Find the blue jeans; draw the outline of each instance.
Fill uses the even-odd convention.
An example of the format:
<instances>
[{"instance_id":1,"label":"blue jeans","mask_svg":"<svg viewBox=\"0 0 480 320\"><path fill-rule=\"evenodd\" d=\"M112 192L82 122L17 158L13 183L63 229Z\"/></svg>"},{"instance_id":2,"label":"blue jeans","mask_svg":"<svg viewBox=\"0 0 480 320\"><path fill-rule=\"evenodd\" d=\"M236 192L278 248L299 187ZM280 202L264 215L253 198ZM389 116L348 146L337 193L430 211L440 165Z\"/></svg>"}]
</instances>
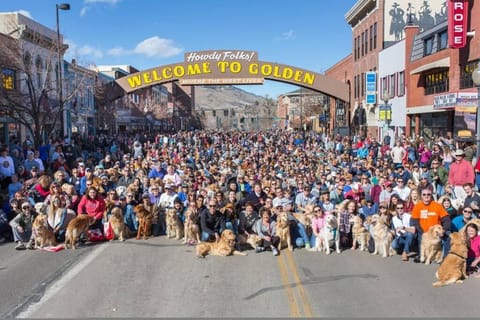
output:
<instances>
[{"instance_id":1,"label":"blue jeans","mask_svg":"<svg viewBox=\"0 0 480 320\"><path fill-rule=\"evenodd\" d=\"M403 253L404 252L408 254L410 253L411 246L415 237L414 233L406 232L404 234L400 236L396 236L391 245L393 249L397 250L399 249L403 249Z\"/></svg>"},{"instance_id":2,"label":"blue jeans","mask_svg":"<svg viewBox=\"0 0 480 320\"><path fill-rule=\"evenodd\" d=\"M293 223L291 226L290 231L292 238L295 242L295 246L298 247L302 247L306 244L311 242L306 232L305 228L301 223L297 222L295 227L294 225L292 228Z\"/></svg>"}]
</instances>

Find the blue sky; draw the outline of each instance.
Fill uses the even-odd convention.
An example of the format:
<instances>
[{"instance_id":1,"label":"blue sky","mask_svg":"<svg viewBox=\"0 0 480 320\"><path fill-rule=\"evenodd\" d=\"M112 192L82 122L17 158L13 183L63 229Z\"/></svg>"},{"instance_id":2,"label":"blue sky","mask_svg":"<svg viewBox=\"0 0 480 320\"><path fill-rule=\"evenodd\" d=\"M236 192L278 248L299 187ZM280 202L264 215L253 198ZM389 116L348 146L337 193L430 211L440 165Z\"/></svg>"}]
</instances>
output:
<instances>
[{"instance_id":1,"label":"blue sky","mask_svg":"<svg viewBox=\"0 0 480 320\"><path fill-rule=\"evenodd\" d=\"M290 65L322 73L351 52L352 43L350 26L345 22L344 15L358 0L339 0L334 2L325 0L169 0L70 0L71 11L60 11L60 29L70 47L65 58L69 60L75 57L82 65L129 64L141 70L171 63L183 61L185 52L208 50L239 49L257 51L260 60ZM63 1L39 0L1 0L0 12L22 11L41 24L56 30L56 12L55 5ZM297 87L272 81L265 81L265 85L241 86L242 89L264 96L276 97L280 94L296 89Z\"/></svg>"}]
</instances>

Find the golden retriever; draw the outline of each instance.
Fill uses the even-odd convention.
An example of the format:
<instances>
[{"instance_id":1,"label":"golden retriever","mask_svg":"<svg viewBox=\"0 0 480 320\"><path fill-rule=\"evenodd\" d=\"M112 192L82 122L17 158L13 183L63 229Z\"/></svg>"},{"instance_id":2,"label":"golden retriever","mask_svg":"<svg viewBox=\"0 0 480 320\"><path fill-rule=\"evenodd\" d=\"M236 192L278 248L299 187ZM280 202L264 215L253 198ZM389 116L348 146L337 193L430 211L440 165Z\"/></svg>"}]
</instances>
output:
<instances>
[{"instance_id":1,"label":"golden retriever","mask_svg":"<svg viewBox=\"0 0 480 320\"><path fill-rule=\"evenodd\" d=\"M236 236L232 230L227 229L223 231L219 240L215 242L202 242L196 245L196 253L197 257L204 258L207 254L220 256L239 255L246 256L247 254L239 251L235 249L235 242Z\"/></svg>"},{"instance_id":2,"label":"golden retriever","mask_svg":"<svg viewBox=\"0 0 480 320\"><path fill-rule=\"evenodd\" d=\"M65 238L65 249L69 249L68 248L69 243L73 249L76 249L76 243L81 234L87 231L89 227L95 223L95 218L85 214L81 214L72 220L71 220L67 226Z\"/></svg>"},{"instance_id":3,"label":"golden retriever","mask_svg":"<svg viewBox=\"0 0 480 320\"><path fill-rule=\"evenodd\" d=\"M185 212L184 233L184 243L188 243L190 244L196 241L196 243L200 243L200 228L198 222L198 216L197 212L191 209L189 209Z\"/></svg>"},{"instance_id":4,"label":"golden retriever","mask_svg":"<svg viewBox=\"0 0 480 320\"><path fill-rule=\"evenodd\" d=\"M369 234L366 228L364 227L362 218L358 215L357 215L353 217L352 234L353 243L351 249L354 250L358 247L356 246L359 245L360 249L360 251L367 251L368 249L368 244Z\"/></svg>"},{"instance_id":5,"label":"golden retriever","mask_svg":"<svg viewBox=\"0 0 480 320\"><path fill-rule=\"evenodd\" d=\"M167 230L166 228L167 237L170 238L174 238L178 240L184 237L184 227L181 221L179 216L177 214L175 209L167 209L166 212L166 222Z\"/></svg>"},{"instance_id":6,"label":"golden retriever","mask_svg":"<svg viewBox=\"0 0 480 320\"><path fill-rule=\"evenodd\" d=\"M115 207L111 209L111 214L109 218L109 222L113 230L114 236L115 237L111 240L117 239L121 241L125 240L125 228L123 213L122 209L119 207Z\"/></svg>"},{"instance_id":7,"label":"golden retriever","mask_svg":"<svg viewBox=\"0 0 480 320\"><path fill-rule=\"evenodd\" d=\"M450 250L440 265L436 273L436 277L439 281L432 284L435 287L439 287L455 283L463 283L463 279L467 279L466 268L466 262L468 251L465 233L461 232L455 232L450 234Z\"/></svg>"},{"instance_id":8,"label":"golden retriever","mask_svg":"<svg viewBox=\"0 0 480 320\"><path fill-rule=\"evenodd\" d=\"M237 237L237 242L239 246L248 245L252 248L254 249L261 244L262 240L257 234L250 234L247 236L243 234L238 234Z\"/></svg>"},{"instance_id":9,"label":"golden retriever","mask_svg":"<svg viewBox=\"0 0 480 320\"><path fill-rule=\"evenodd\" d=\"M275 233L280 239L277 250L278 248L279 252L282 248L288 247L288 251L293 251L293 247L291 237L288 216L287 212L282 212L278 215L277 220L275 226Z\"/></svg>"},{"instance_id":10,"label":"golden retriever","mask_svg":"<svg viewBox=\"0 0 480 320\"><path fill-rule=\"evenodd\" d=\"M138 228L136 238L138 241L142 236L144 240L148 238L151 234L151 229L153 214L149 211L147 210L143 204L140 204L134 207L134 211L136 215L136 219L138 220Z\"/></svg>"},{"instance_id":11,"label":"golden retriever","mask_svg":"<svg viewBox=\"0 0 480 320\"><path fill-rule=\"evenodd\" d=\"M395 250L391 246L394 236L387 224L387 220L389 219L389 216L375 214L370 216L369 222L372 226L372 236L374 240L375 245L375 249L372 255L380 254L384 258L395 255Z\"/></svg>"},{"instance_id":12,"label":"golden retriever","mask_svg":"<svg viewBox=\"0 0 480 320\"><path fill-rule=\"evenodd\" d=\"M47 215L41 214L35 218L33 223L32 228L35 244L35 248L43 248L47 245L48 246L55 246L56 244L55 236L53 230L49 227L47 219Z\"/></svg>"},{"instance_id":13,"label":"golden retriever","mask_svg":"<svg viewBox=\"0 0 480 320\"><path fill-rule=\"evenodd\" d=\"M431 262L435 262L440 263L442 258L442 246L441 239L444 235L444 230L441 225L437 224L430 227L430 228L427 232L423 233L421 243L421 250L420 261L426 264L430 264Z\"/></svg>"}]
</instances>

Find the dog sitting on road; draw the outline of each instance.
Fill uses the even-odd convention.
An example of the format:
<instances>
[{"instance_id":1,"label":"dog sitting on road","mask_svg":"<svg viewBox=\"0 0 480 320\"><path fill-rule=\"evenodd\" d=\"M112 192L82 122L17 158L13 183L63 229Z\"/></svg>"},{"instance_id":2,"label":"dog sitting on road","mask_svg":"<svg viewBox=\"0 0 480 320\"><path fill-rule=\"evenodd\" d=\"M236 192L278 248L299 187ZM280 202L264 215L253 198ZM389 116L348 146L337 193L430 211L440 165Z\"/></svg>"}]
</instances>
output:
<instances>
[{"instance_id":1,"label":"dog sitting on road","mask_svg":"<svg viewBox=\"0 0 480 320\"><path fill-rule=\"evenodd\" d=\"M288 213L286 212L282 212L278 215L277 220L275 226L275 233L280 239L277 250L278 248L279 252L282 248L288 247L288 251L293 251L293 247L292 242L290 231L290 223L288 217Z\"/></svg>"},{"instance_id":2,"label":"dog sitting on road","mask_svg":"<svg viewBox=\"0 0 480 320\"><path fill-rule=\"evenodd\" d=\"M189 208L185 213L184 232L184 243L194 244L192 243L195 243L193 242L200 243L200 228L198 222L198 215L196 211Z\"/></svg>"},{"instance_id":3,"label":"dog sitting on road","mask_svg":"<svg viewBox=\"0 0 480 320\"><path fill-rule=\"evenodd\" d=\"M325 219L325 223L322 231L322 235L316 243L316 247L322 250L320 241L323 241L323 248L328 256L331 252L331 248L333 245L337 253L341 253L340 246L340 234L338 228L338 218L333 214L328 214Z\"/></svg>"},{"instance_id":4,"label":"dog sitting on road","mask_svg":"<svg viewBox=\"0 0 480 320\"><path fill-rule=\"evenodd\" d=\"M125 240L126 231L126 227L124 223L124 219L122 209L119 207L115 207L111 209L111 214L109 218L109 222L113 230L114 236L112 240L116 238L117 239L121 241Z\"/></svg>"},{"instance_id":5,"label":"dog sitting on road","mask_svg":"<svg viewBox=\"0 0 480 320\"><path fill-rule=\"evenodd\" d=\"M435 287L439 287L455 283L463 283L463 279L467 279L466 266L467 268L466 262L468 251L466 243L466 235L462 232L455 232L450 234L450 250L449 252L441 263L436 273L436 276L439 281L432 284Z\"/></svg>"},{"instance_id":6,"label":"dog sitting on road","mask_svg":"<svg viewBox=\"0 0 480 320\"><path fill-rule=\"evenodd\" d=\"M174 238L178 240L184 237L184 227L181 221L179 216L177 215L176 210L172 208L173 209L166 209L166 213L167 237L170 238Z\"/></svg>"},{"instance_id":7,"label":"dog sitting on road","mask_svg":"<svg viewBox=\"0 0 480 320\"><path fill-rule=\"evenodd\" d=\"M143 204L140 204L134 207L134 211L136 215L136 219L138 220L138 228L136 238L138 240L142 237L144 238L142 239L147 239L151 234L151 229L153 214L147 210Z\"/></svg>"},{"instance_id":8,"label":"dog sitting on road","mask_svg":"<svg viewBox=\"0 0 480 320\"><path fill-rule=\"evenodd\" d=\"M421 243L421 248L420 261L426 264L430 264L431 262L435 262L440 263L442 258L442 244L441 239L444 235L444 230L441 225L437 224L430 227L427 232L423 233Z\"/></svg>"},{"instance_id":9,"label":"dog sitting on road","mask_svg":"<svg viewBox=\"0 0 480 320\"><path fill-rule=\"evenodd\" d=\"M360 251L367 251L368 249L368 242L369 234L366 228L364 227L362 218L358 215L357 215L353 217L352 236L353 239L352 250L355 250L357 247L358 244L360 248Z\"/></svg>"},{"instance_id":10,"label":"dog sitting on road","mask_svg":"<svg viewBox=\"0 0 480 320\"><path fill-rule=\"evenodd\" d=\"M32 227L33 234L34 236L35 248L43 248L46 246L55 246L56 244L55 236L53 231L48 225L47 219L47 215L41 214L35 218Z\"/></svg>"},{"instance_id":11,"label":"dog sitting on road","mask_svg":"<svg viewBox=\"0 0 480 320\"><path fill-rule=\"evenodd\" d=\"M372 235L374 240L375 246L375 251L371 254L375 255L380 254L384 258L395 255L395 250L391 246L394 236L390 229L387 225L387 221L390 217L386 215L381 215L375 214L370 216L369 222L372 226Z\"/></svg>"}]
</instances>

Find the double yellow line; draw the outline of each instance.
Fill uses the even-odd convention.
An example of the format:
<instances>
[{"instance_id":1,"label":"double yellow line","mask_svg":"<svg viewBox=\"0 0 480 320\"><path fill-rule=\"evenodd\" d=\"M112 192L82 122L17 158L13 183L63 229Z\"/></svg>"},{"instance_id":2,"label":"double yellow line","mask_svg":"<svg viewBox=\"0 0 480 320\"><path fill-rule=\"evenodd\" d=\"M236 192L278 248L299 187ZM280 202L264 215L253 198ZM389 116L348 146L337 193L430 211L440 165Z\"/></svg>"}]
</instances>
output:
<instances>
[{"instance_id":1,"label":"double yellow line","mask_svg":"<svg viewBox=\"0 0 480 320\"><path fill-rule=\"evenodd\" d=\"M281 251L281 253L277 260L280 271L281 280L286 292L291 317L313 317L312 309L307 295L300 279L296 265L291 252L286 249ZM303 316L301 315L303 310Z\"/></svg>"}]
</instances>

